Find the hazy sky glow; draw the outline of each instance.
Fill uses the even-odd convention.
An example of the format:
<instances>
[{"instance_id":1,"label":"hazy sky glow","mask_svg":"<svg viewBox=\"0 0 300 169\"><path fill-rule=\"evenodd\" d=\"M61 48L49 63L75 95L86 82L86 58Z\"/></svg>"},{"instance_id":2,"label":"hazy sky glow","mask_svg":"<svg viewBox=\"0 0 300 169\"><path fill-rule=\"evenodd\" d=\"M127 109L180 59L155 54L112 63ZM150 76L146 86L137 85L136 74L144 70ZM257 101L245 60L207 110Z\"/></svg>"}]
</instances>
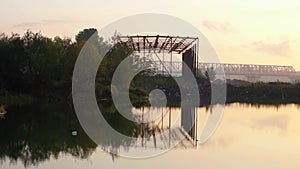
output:
<instances>
[{"instance_id":1,"label":"hazy sky glow","mask_svg":"<svg viewBox=\"0 0 300 169\"><path fill-rule=\"evenodd\" d=\"M86 0L88 1L70 0L63 1L57 0L46 1L34 0L6 0L1 2L0 9L1 19L0 32L10 33L14 32L22 34L28 29L35 31L40 31L45 35L52 37L57 35L63 37L70 37L74 39L75 34L84 28L94 27L100 29L106 25L120 18L134 14L145 13L162 13L172 15L188 21L199 29L211 42L216 49L222 62L231 63L277 64L284 65L291 65L300 71L300 24L299 20L300 16L300 1L296 0L255 0L249 1L231 0L223 1L213 0L209 1L199 0L179 0L161 1L155 0L151 1L141 0L112 0L108 1L100 0Z\"/></svg>"}]
</instances>

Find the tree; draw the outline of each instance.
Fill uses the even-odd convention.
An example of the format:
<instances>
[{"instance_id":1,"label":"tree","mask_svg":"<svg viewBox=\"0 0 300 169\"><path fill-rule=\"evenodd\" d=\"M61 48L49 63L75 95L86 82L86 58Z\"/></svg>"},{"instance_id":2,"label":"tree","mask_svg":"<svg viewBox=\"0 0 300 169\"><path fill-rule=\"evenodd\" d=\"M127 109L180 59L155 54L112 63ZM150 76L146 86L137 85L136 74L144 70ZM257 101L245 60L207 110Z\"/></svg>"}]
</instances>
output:
<instances>
[{"instance_id":1,"label":"tree","mask_svg":"<svg viewBox=\"0 0 300 169\"><path fill-rule=\"evenodd\" d=\"M84 30L79 32L76 36L75 38L77 42L84 41L88 41L90 37L91 38L93 35L93 39L90 39L91 42L98 42L100 38L99 38L97 29L93 28L88 28L90 29L84 29Z\"/></svg>"},{"instance_id":2,"label":"tree","mask_svg":"<svg viewBox=\"0 0 300 169\"><path fill-rule=\"evenodd\" d=\"M207 80L208 78L210 82L213 82L216 78L216 72L215 72L213 67L209 68L208 67L206 71L205 72L205 76Z\"/></svg>"}]
</instances>

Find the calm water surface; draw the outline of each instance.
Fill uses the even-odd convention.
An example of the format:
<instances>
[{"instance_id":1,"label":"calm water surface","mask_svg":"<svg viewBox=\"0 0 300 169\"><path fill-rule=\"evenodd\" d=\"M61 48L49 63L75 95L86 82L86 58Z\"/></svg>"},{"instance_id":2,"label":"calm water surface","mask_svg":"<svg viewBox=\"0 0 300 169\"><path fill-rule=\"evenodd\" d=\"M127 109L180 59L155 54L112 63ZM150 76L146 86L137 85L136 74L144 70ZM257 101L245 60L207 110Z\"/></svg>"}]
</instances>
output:
<instances>
[{"instance_id":1,"label":"calm water surface","mask_svg":"<svg viewBox=\"0 0 300 169\"><path fill-rule=\"evenodd\" d=\"M195 148L186 148L178 147L168 152L153 158L138 160L112 156L94 143L85 135L77 121L74 113L61 113L69 111L68 106L63 106L56 108L52 106L40 108L33 108L29 107L20 109L16 108L11 108L5 119L0 119L0 144L0 155L1 161L0 168L9 168L14 169L27 168L50 169L54 168L59 169L74 169L78 168L92 169L129 168L134 169L147 168L151 169L156 168L168 168L177 169L187 168L191 169L195 168L212 169L251 169L255 168L264 169L299 169L300 165L300 105L289 104L276 106L237 104L226 105L222 120L217 130L208 142ZM198 128L201 128L209 109L205 108L198 108L199 119ZM172 122L179 118L180 108L172 108ZM153 113L154 117L161 118L160 113L160 108ZM72 130L78 130L78 136L73 136L70 134ZM167 120L163 124L168 125Z\"/></svg>"}]
</instances>

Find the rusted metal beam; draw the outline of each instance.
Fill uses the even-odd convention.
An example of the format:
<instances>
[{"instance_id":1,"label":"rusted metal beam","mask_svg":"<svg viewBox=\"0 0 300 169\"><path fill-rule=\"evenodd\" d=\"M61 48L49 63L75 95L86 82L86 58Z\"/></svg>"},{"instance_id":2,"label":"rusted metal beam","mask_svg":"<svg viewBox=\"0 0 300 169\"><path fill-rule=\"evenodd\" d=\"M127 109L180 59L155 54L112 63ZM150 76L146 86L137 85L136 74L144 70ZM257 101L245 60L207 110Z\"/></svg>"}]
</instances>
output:
<instances>
[{"instance_id":1,"label":"rusted metal beam","mask_svg":"<svg viewBox=\"0 0 300 169\"><path fill-rule=\"evenodd\" d=\"M157 48L158 44L159 35L157 35L156 38L153 48Z\"/></svg>"},{"instance_id":2,"label":"rusted metal beam","mask_svg":"<svg viewBox=\"0 0 300 169\"><path fill-rule=\"evenodd\" d=\"M174 45L170 50L170 51L174 51L181 45L182 45L185 40L189 38L190 37L186 37L184 38L179 42ZM176 42L176 39L175 40Z\"/></svg>"},{"instance_id":3,"label":"rusted metal beam","mask_svg":"<svg viewBox=\"0 0 300 169\"><path fill-rule=\"evenodd\" d=\"M146 37L144 35L143 40L143 45L144 51L146 48L146 44L145 46L146 41Z\"/></svg>"},{"instance_id":4,"label":"rusted metal beam","mask_svg":"<svg viewBox=\"0 0 300 169\"><path fill-rule=\"evenodd\" d=\"M197 39L195 39L193 40L180 51L178 53L180 54L181 53L194 43Z\"/></svg>"},{"instance_id":5,"label":"rusted metal beam","mask_svg":"<svg viewBox=\"0 0 300 169\"><path fill-rule=\"evenodd\" d=\"M140 51L140 47L139 42L137 42L137 47L139 53Z\"/></svg>"},{"instance_id":6,"label":"rusted metal beam","mask_svg":"<svg viewBox=\"0 0 300 169\"><path fill-rule=\"evenodd\" d=\"M160 53L165 47L166 45L167 47L167 43L168 44L170 39L169 38L168 36L163 38L165 38L165 40L162 44L158 53Z\"/></svg>"}]
</instances>

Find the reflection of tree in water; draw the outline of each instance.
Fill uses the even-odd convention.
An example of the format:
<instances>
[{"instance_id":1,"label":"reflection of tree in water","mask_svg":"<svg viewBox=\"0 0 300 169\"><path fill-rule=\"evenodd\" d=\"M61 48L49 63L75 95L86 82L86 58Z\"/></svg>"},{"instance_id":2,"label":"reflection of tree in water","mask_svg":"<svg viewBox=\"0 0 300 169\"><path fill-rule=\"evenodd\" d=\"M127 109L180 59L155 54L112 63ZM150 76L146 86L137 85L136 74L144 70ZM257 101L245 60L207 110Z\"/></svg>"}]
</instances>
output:
<instances>
[{"instance_id":1,"label":"reflection of tree in water","mask_svg":"<svg viewBox=\"0 0 300 169\"><path fill-rule=\"evenodd\" d=\"M105 119L109 124L111 126L118 132L126 136L130 137L139 138L143 137L144 138L148 138L152 136L158 129L159 128L155 125L150 123L137 123L129 120L121 115L117 110L113 104L112 101L101 101L99 105L101 111ZM127 138L119 139L115 139L112 137L104 137L110 134L105 130L101 130L103 131L99 131L99 136L101 137L100 141L100 145L103 150L107 151L111 155L113 159L118 156L119 149L122 147L124 150L129 151L129 148L135 143L134 140L130 139L131 138L125 139ZM130 116L133 116L132 112L128 111L130 114Z\"/></svg>"},{"instance_id":2,"label":"reflection of tree in water","mask_svg":"<svg viewBox=\"0 0 300 169\"><path fill-rule=\"evenodd\" d=\"M21 161L25 166L36 165L51 158L57 159L62 155L69 154L76 158L84 159L89 157L96 149L97 145L85 134L74 112L70 111L70 107L66 104L45 105L41 104L35 104L39 106L15 107L8 108L8 113L5 119L0 119L0 159L3 163L8 158L12 164ZM125 118L116 111L113 105L110 103L100 106L107 121L118 131L128 136L138 137L142 136L146 137L150 136L154 131L149 124L142 125L130 121ZM113 159L117 156L119 148L122 147L128 150L130 145L133 145L132 140L112 140L108 138L102 137L100 144L101 148L109 151ZM105 131L99 131L101 137L110 134ZM78 131L78 135L73 137L71 133L74 130Z\"/></svg>"},{"instance_id":3,"label":"reflection of tree in water","mask_svg":"<svg viewBox=\"0 0 300 169\"><path fill-rule=\"evenodd\" d=\"M85 134L81 128L74 113L71 113L67 106L68 105L43 105L45 106L33 107L20 107L10 108L5 120L0 120L0 158L3 162L7 157L13 164L20 160L25 166L36 165L40 162L50 159L52 157L57 159L62 154L70 154L75 157L80 158L87 158L95 149L98 146L90 140ZM78 130L78 136L75 137L70 134L72 130Z\"/></svg>"}]
</instances>

